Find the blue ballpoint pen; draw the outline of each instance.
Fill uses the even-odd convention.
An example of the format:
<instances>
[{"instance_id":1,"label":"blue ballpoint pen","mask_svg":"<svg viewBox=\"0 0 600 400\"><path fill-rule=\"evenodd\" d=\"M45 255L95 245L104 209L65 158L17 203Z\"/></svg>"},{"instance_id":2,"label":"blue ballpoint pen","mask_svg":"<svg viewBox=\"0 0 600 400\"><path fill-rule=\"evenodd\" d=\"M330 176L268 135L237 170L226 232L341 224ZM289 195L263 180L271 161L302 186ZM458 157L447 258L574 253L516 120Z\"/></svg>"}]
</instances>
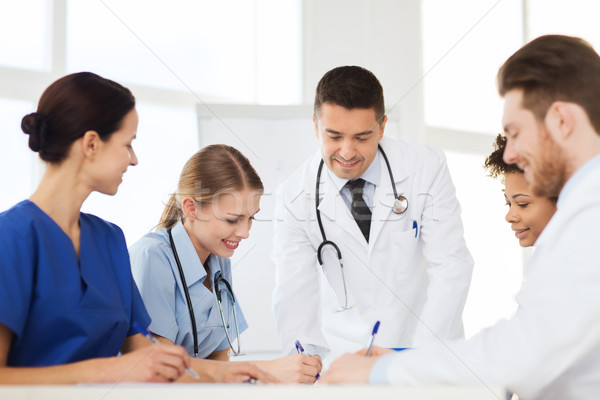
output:
<instances>
[{"instance_id":1,"label":"blue ballpoint pen","mask_svg":"<svg viewBox=\"0 0 600 400\"><path fill-rule=\"evenodd\" d=\"M380 321L377 321L374 326L373 329L371 337L367 346L366 356L369 356L374 340L375 336L378 331L380 325Z\"/></svg>"},{"instance_id":2,"label":"blue ballpoint pen","mask_svg":"<svg viewBox=\"0 0 600 400\"><path fill-rule=\"evenodd\" d=\"M149 340L153 343L157 344L161 342L150 332L146 329L142 327L139 323L133 321L132 326L132 327ZM193 378L198 380L199 378L198 374L192 369L188 367L184 369L188 374L192 376Z\"/></svg>"},{"instance_id":3,"label":"blue ballpoint pen","mask_svg":"<svg viewBox=\"0 0 600 400\"><path fill-rule=\"evenodd\" d=\"M296 340L295 342L295 346L298 353L300 354L304 354L305 352L304 348L303 347L299 341L300 340ZM320 375L318 372L317 375L316 374L315 379L319 379Z\"/></svg>"}]
</instances>

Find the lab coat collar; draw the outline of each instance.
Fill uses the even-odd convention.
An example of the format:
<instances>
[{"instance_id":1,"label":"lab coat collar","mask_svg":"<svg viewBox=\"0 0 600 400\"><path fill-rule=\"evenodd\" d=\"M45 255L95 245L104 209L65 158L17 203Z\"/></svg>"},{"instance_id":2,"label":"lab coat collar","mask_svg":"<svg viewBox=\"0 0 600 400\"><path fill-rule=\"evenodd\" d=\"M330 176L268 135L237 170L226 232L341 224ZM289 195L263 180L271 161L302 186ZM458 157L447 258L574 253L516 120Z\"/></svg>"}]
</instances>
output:
<instances>
[{"instance_id":1,"label":"lab coat collar","mask_svg":"<svg viewBox=\"0 0 600 400\"><path fill-rule=\"evenodd\" d=\"M394 194L393 189L385 161L381 156L381 168L385 173L382 172L379 183L376 187L374 198L371 223L369 242L371 248L378 238L381 231L386 220L390 218L394 201ZM399 194L403 194L400 191Z\"/></svg>"},{"instance_id":2,"label":"lab coat collar","mask_svg":"<svg viewBox=\"0 0 600 400\"><path fill-rule=\"evenodd\" d=\"M348 181L348 179L343 179L338 177L324 164L321 176L321 193L324 193L319 206L322 216L334 221L346 231L352 237L361 243L366 244L365 240L341 194L341 190ZM373 161L366 171L361 176L362 179L377 186L381 180L383 173L381 165L383 158L378 151ZM389 176L386 172L385 177Z\"/></svg>"},{"instance_id":3,"label":"lab coat collar","mask_svg":"<svg viewBox=\"0 0 600 400\"><path fill-rule=\"evenodd\" d=\"M381 168L380 181L376 188L374 199L374 203L369 242L371 249L376 241L386 221L394 219L403 218L406 214L394 214L392 210L395 197L387 166L382 156L380 162ZM417 163L415 157L416 153L407 151L406 142L402 139L391 140L384 137L380 143L386 154L394 176L394 182L398 195L405 195L408 199L409 195L403 189L407 185L402 183L413 173Z\"/></svg>"},{"instance_id":4,"label":"lab coat collar","mask_svg":"<svg viewBox=\"0 0 600 400\"><path fill-rule=\"evenodd\" d=\"M360 240L364 239L358 227L339 192L347 180L338 178L324 165L324 170L321 175L321 199L319 207L321 214L332 220L334 220L352 236ZM379 161L379 180L376 186L373 207L373 211L369 241L369 247L372 248L378 237L386 220L391 218L394 199L393 190L386 163L383 157L378 153L373 162ZM391 140L385 137L379 142L386 153L393 173L397 191L399 195L407 195L403 192L401 183L406 180L413 171L416 161L413 154L407 151L403 139ZM374 166L372 164L368 170Z\"/></svg>"},{"instance_id":5,"label":"lab coat collar","mask_svg":"<svg viewBox=\"0 0 600 400\"><path fill-rule=\"evenodd\" d=\"M173 238L185 277L186 283L188 288L198 281L203 282L207 275L198 255L188 234L183 225L181 219L172 229ZM210 258L212 254L209 258L209 265L214 264Z\"/></svg>"},{"instance_id":6,"label":"lab coat collar","mask_svg":"<svg viewBox=\"0 0 600 400\"><path fill-rule=\"evenodd\" d=\"M600 153L589 160L581 167L568 179L566 183L561 190L558 198L557 207L560 209L566 198L568 198L570 193L579 185L579 183L584 181L585 177L595 169L600 167Z\"/></svg>"},{"instance_id":7,"label":"lab coat collar","mask_svg":"<svg viewBox=\"0 0 600 400\"><path fill-rule=\"evenodd\" d=\"M414 173L414 170L417 164L415 157L417 153L409 151L405 139L391 139L384 136L380 142L381 146L384 150L390 163L391 168L393 172L395 182L399 183L405 180ZM390 183L387 166L386 166L382 156L382 166L381 179L385 179Z\"/></svg>"}]
</instances>

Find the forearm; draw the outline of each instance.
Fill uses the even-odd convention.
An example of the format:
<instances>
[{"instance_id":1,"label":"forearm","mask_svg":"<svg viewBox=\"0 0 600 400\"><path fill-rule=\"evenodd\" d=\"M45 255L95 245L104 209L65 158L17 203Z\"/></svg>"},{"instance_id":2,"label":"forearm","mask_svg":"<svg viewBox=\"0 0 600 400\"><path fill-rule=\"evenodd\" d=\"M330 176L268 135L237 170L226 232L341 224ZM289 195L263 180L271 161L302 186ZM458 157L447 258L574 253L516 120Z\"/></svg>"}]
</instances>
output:
<instances>
[{"instance_id":1,"label":"forearm","mask_svg":"<svg viewBox=\"0 0 600 400\"><path fill-rule=\"evenodd\" d=\"M199 380L195 379L187 373L182 375L176 382L183 383L196 383L200 382L211 383L217 382L216 376L217 370L221 368L226 361L213 360L205 359L193 358L191 364L191 368L199 375Z\"/></svg>"},{"instance_id":2,"label":"forearm","mask_svg":"<svg viewBox=\"0 0 600 400\"><path fill-rule=\"evenodd\" d=\"M114 368L115 360L115 356L110 358L94 359L73 363L54 366L42 367L0 367L0 384L63 384L94 383L111 382L119 380Z\"/></svg>"},{"instance_id":3,"label":"forearm","mask_svg":"<svg viewBox=\"0 0 600 400\"><path fill-rule=\"evenodd\" d=\"M288 356L266 361L250 361L253 365L265 371L276 378L285 383L314 383L318 374L321 372L322 366L320 358L316 356L311 356L298 354Z\"/></svg>"}]
</instances>

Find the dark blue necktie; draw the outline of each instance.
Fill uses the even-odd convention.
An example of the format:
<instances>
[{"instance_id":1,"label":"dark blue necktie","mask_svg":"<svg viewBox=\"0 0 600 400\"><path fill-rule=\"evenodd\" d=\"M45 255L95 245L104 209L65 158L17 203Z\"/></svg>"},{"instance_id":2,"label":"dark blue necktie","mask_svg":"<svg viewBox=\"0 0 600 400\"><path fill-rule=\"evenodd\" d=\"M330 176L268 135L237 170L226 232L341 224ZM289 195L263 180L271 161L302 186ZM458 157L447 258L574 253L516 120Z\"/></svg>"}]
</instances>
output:
<instances>
[{"instance_id":1,"label":"dark blue necktie","mask_svg":"<svg viewBox=\"0 0 600 400\"><path fill-rule=\"evenodd\" d=\"M366 181L360 178L353 181L348 181L345 185L349 188L352 198L351 213L364 236L367 242L369 241L369 237L371 218L371 212L363 198L363 188Z\"/></svg>"}]
</instances>

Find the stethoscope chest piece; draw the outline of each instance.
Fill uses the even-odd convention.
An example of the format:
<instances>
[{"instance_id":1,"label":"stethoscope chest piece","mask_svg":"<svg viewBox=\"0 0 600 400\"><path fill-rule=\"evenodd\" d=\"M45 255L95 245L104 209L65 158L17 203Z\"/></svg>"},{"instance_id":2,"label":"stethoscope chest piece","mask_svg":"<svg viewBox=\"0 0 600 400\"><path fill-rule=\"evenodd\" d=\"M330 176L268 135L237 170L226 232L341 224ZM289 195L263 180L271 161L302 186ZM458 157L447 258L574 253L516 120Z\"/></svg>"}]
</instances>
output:
<instances>
[{"instance_id":1,"label":"stethoscope chest piece","mask_svg":"<svg viewBox=\"0 0 600 400\"><path fill-rule=\"evenodd\" d=\"M407 210L408 206L408 202L407 200L404 196L400 195L394 200L392 211L396 214L400 214L404 213Z\"/></svg>"}]
</instances>

